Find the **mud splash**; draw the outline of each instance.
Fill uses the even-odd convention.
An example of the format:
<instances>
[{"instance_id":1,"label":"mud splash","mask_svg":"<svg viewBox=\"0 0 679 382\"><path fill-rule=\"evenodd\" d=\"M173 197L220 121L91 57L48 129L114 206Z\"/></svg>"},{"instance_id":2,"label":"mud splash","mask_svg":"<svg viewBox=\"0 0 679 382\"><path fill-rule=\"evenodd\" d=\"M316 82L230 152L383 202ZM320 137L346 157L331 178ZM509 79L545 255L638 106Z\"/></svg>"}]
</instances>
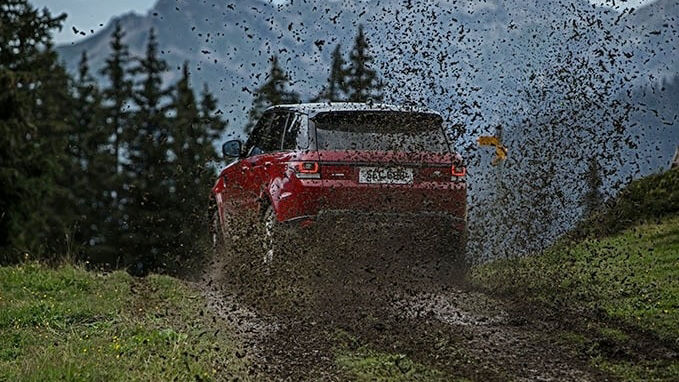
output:
<instances>
[{"instance_id":1,"label":"mud splash","mask_svg":"<svg viewBox=\"0 0 679 382\"><path fill-rule=\"evenodd\" d=\"M224 288L201 286L214 312L234 325L244 344L244 355L251 361L253 378L267 380L347 380L355 378L336 363L337 349L342 345L336 335L339 330L352 338L351 348L369 347L384 352L403 354L416 361L452 376L474 380L495 381L515 380L526 381L584 381L608 379L587 365L587 361L558 341L559 325L546 319L542 320L518 311L505 303L459 286L440 288L433 285L401 287L389 290L366 283L337 300L326 299L323 306L313 304L291 309L254 308Z\"/></svg>"}]
</instances>

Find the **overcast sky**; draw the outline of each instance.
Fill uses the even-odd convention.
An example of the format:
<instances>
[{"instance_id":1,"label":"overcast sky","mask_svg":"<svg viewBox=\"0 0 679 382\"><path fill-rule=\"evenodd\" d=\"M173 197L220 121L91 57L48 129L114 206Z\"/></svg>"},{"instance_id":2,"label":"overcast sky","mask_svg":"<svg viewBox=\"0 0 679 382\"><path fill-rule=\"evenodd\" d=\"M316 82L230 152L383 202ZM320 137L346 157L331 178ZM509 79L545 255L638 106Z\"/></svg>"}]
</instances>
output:
<instances>
[{"instance_id":1,"label":"overcast sky","mask_svg":"<svg viewBox=\"0 0 679 382\"><path fill-rule=\"evenodd\" d=\"M68 43L84 37L73 32L72 26L89 34L95 32L107 24L112 17L117 16L133 11L140 14L144 14L152 7L156 0L42 0L28 0L34 5L40 8L46 7L54 14L68 13L68 17L61 32L54 35L56 43ZM615 5L636 7L654 0L588 0L593 3L611 5L615 1ZM284 0L274 0L274 2L284 2Z\"/></svg>"},{"instance_id":2,"label":"overcast sky","mask_svg":"<svg viewBox=\"0 0 679 382\"><path fill-rule=\"evenodd\" d=\"M142 14L144 14L152 7L156 0L29 0L35 7L42 8L47 7L54 16L63 13L67 13L68 17L63 25L62 31L54 36L55 42L60 43L70 42L85 37L73 32L72 28L74 25L77 29L85 31L89 35L91 30L97 31L104 25L114 16L118 16L133 11Z\"/></svg>"}]
</instances>

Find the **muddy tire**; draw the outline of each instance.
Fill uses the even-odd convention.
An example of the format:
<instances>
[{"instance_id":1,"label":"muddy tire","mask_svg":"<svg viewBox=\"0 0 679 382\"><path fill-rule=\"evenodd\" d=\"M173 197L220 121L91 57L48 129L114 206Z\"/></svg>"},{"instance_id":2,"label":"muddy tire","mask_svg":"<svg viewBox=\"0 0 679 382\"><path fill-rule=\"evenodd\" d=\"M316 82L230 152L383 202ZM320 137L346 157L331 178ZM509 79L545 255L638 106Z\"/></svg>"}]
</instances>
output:
<instances>
[{"instance_id":1,"label":"muddy tire","mask_svg":"<svg viewBox=\"0 0 679 382\"><path fill-rule=\"evenodd\" d=\"M273 266L274 258L280 251L278 248L280 236L280 229L275 212L272 206L268 203L263 209L261 220L261 229L262 235L261 239L262 249L262 260L265 271L269 273L272 266Z\"/></svg>"},{"instance_id":2,"label":"muddy tire","mask_svg":"<svg viewBox=\"0 0 679 382\"><path fill-rule=\"evenodd\" d=\"M254 235L251 245L251 250L246 254L249 269L252 273L253 279L253 287L264 290L270 289L271 285L274 281L282 260L282 248L281 244L282 236L281 228L276 216L275 211L271 205L267 203L262 205L261 211L258 220L255 224Z\"/></svg>"},{"instance_id":3,"label":"muddy tire","mask_svg":"<svg viewBox=\"0 0 679 382\"><path fill-rule=\"evenodd\" d=\"M228 264L229 263L227 243L225 233L220 221L218 208L215 206L210 206L209 213L210 218L208 228L210 243L209 254L210 258L206 265L205 273L212 282L223 282L226 276L225 271Z\"/></svg>"},{"instance_id":4,"label":"muddy tire","mask_svg":"<svg viewBox=\"0 0 679 382\"><path fill-rule=\"evenodd\" d=\"M219 217L219 213L217 208L213 208L215 209L211 209L211 219L209 229L210 241L212 253L213 256L216 256L220 254L224 251L224 236Z\"/></svg>"},{"instance_id":5,"label":"muddy tire","mask_svg":"<svg viewBox=\"0 0 679 382\"><path fill-rule=\"evenodd\" d=\"M439 281L444 285L459 284L463 282L469 269L469 264L467 260L466 251L467 237L466 230L462 232L455 232L451 233L444 238L446 249L442 255L437 265L436 274Z\"/></svg>"}]
</instances>

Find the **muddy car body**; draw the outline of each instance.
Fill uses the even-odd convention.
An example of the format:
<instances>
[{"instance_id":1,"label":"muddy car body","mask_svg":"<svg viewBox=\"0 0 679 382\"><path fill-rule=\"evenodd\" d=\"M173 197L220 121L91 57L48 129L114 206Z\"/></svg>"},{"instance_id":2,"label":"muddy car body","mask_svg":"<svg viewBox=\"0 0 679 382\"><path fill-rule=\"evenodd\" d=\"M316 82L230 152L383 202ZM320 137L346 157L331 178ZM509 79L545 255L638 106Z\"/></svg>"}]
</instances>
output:
<instances>
[{"instance_id":1,"label":"muddy car body","mask_svg":"<svg viewBox=\"0 0 679 382\"><path fill-rule=\"evenodd\" d=\"M219 240L235 224L244 224L253 217L263 226L265 235L272 235L273 226L295 228L313 226L319 219L360 220L386 219L396 223L428 224L434 222L445 226L445 231L463 244L466 227L466 171L461 156L452 151L450 137L444 129L442 117L434 111L418 108L350 103L304 104L275 106L267 109L244 144L237 140L226 142L223 147L224 156L237 158L221 172L212 190L214 214L213 237ZM268 247L269 252L275 246L275 239L270 237Z\"/></svg>"}]
</instances>

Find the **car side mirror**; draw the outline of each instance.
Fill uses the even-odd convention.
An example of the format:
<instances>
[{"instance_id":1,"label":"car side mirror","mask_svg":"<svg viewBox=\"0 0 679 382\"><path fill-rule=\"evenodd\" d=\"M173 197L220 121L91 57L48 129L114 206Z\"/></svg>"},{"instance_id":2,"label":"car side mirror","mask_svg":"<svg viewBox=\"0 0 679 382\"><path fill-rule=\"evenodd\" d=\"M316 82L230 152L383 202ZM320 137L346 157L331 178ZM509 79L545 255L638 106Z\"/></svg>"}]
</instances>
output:
<instances>
[{"instance_id":1,"label":"car side mirror","mask_svg":"<svg viewBox=\"0 0 679 382\"><path fill-rule=\"evenodd\" d=\"M231 140L226 142L222 146L222 152L224 157L231 158L237 158L241 156L242 144L240 140Z\"/></svg>"}]
</instances>

